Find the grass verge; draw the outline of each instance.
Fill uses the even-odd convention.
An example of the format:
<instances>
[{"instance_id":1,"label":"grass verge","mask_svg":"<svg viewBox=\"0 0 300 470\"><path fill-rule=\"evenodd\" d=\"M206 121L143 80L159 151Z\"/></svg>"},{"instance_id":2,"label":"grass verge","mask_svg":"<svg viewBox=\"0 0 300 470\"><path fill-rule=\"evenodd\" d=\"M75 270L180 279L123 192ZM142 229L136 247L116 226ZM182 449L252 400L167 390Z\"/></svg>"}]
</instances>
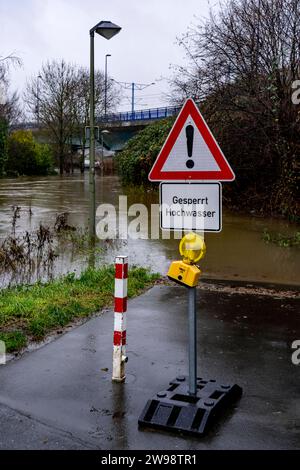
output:
<instances>
[{"instance_id":1,"label":"grass verge","mask_svg":"<svg viewBox=\"0 0 300 470\"><path fill-rule=\"evenodd\" d=\"M87 269L77 279L73 273L45 284L38 283L33 285L26 285L0 290L0 340L5 341L7 353L17 351L26 346L29 340L42 340L46 334L57 328L64 327L74 319L86 317L103 308L111 305L113 301L114 283L114 266L106 266L99 269ZM128 298L133 297L137 295L159 278L159 274L150 273L146 268L134 267L130 269L128 284Z\"/></svg>"}]
</instances>

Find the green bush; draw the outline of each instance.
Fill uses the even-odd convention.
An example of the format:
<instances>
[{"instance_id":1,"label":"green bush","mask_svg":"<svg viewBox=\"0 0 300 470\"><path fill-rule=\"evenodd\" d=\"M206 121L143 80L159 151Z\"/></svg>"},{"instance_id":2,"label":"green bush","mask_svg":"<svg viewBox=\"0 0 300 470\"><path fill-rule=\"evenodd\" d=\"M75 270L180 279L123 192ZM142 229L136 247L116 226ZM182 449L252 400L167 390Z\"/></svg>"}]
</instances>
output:
<instances>
[{"instance_id":1,"label":"green bush","mask_svg":"<svg viewBox=\"0 0 300 470\"><path fill-rule=\"evenodd\" d=\"M122 152L118 155L117 160L118 171L123 183L126 184L130 184L139 185L148 183L148 175L153 164L173 124L174 120L173 118L169 118L162 121L158 121L148 126L133 138L129 140Z\"/></svg>"},{"instance_id":2,"label":"green bush","mask_svg":"<svg viewBox=\"0 0 300 470\"><path fill-rule=\"evenodd\" d=\"M33 136L31 131L19 130L11 134L8 139L8 158L6 162L5 169L7 174L22 175L49 175L53 170L53 159L51 150L49 145L37 143Z\"/></svg>"}]
</instances>

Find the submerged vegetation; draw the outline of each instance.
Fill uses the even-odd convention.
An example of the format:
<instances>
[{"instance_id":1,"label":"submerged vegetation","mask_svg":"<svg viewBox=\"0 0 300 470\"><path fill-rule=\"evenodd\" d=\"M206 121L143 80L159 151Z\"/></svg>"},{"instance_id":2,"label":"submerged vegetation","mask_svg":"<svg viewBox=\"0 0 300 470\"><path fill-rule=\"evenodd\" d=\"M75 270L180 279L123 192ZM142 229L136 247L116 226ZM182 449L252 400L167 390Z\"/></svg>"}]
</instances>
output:
<instances>
[{"instance_id":1,"label":"submerged vegetation","mask_svg":"<svg viewBox=\"0 0 300 470\"><path fill-rule=\"evenodd\" d=\"M18 206L12 206L11 233L0 242L0 276L6 275L10 277L12 281L18 279L27 283L32 281L33 274L38 281L45 276L51 278L55 259L58 257L57 248L59 242L66 241L75 246L79 243L83 245L82 235L78 233L75 237L76 228L68 225L68 213L57 214L53 227L40 223L37 229L30 232L18 233L17 228L18 219L20 219L22 208ZM68 236L70 232L74 235L72 237ZM30 208L28 212L32 216Z\"/></svg>"},{"instance_id":2,"label":"submerged vegetation","mask_svg":"<svg viewBox=\"0 0 300 470\"><path fill-rule=\"evenodd\" d=\"M29 340L42 340L46 334L58 328L62 328L75 319L87 317L103 308L112 304L114 287L114 266L104 266L98 269L90 268L85 270L77 279L74 273L49 282L45 284L39 283L32 285L26 285L0 290L0 340L4 341L8 352L18 351L25 346ZM145 268L134 267L129 271L128 288L128 298L133 297L152 284L160 275L152 274Z\"/></svg>"},{"instance_id":3,"label":"submerged vegetation","mask_svg":"<svg viewBox=\"0 0 300 470\"><path fill-rule=\"evenodd\" d=\"M31 231L20 232L18 229L18 221L23 213L27 214L30 218L33 214L30 208L22 208L18 206L12 206L12 212L10 233L0 241L0 284L4 287L19 284L29 284L38 281L46 282L55 276L57 264L63 254L67 252L72 257L79 256L87 265L92 253L95 263L101 261L101 257L110 247L109 241L100 241L94 246L91 247L88 232L85 227L77 227L73 226L68 223L69 214L66 212L57 214L55 219L48 224L40 223L37 228Z\"/></svg>"},{"instance_id":4,"label":"submerged vegetation","mask_svg":"<svg viewBox=\"0 0 300 470\"><path fill-rule=\"evenodd\" d=\"M270 233L266 228L263 233L263 240L267 243L273 243L281 247L286 248L298 246L299 248L300 244L300 232L296 232L295 234L291 235L284 235L280 233Z\"/></svg>"}]
</instances>

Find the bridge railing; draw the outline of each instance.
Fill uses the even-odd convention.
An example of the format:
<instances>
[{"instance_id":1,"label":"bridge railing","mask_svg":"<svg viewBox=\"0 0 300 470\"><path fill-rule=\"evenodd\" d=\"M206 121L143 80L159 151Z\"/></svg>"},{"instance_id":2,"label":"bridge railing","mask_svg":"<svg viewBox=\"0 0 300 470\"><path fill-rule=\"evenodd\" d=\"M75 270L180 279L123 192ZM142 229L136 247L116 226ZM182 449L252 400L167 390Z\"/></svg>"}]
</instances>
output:
<instances>
[{"instance_id":1,"label":"bridge railing","mask_svg":"<svg viewBox=\"0 0 300 470\"><path fill-rule=\"evenodd\" d=\"M30 122L22 122L14 124L11 125L10 128L11 131L23 129L26 130L33 129L37 129L35 128L39 127L37 122L33 122L34 121Z\"/></svg>"},{"instance_id":2,"label":"bridge railing","mask_svg":"<svg viewBox=\"0 0 300 470\"><path fill-rule=\"evenodd\" d=\"M173 106L175 107L168 107L154 108L139 110L132 112L124 112L108 114L107 116L101 116L97 117L97 122L115 122L130 121L149 120L160 119L176 115L178 114L181 108Z\"/></svg>"},{"instance_id":3,"label":"bridge railing","mask_svg":"<svg viewBox=\"0 0 300 470\"><path fill-rule=\"evenodd\" d=\"M174 107L162 107L139 110L133 112L129 112L111 113L106 116L100 116L96 117L96 122L116 122L152 120L165 118L177 115L182 107L172 106ZM11 130L22 129L34 129L40 126L36 122L24 122L11 126Z\"/></svg>"}]
</instances>

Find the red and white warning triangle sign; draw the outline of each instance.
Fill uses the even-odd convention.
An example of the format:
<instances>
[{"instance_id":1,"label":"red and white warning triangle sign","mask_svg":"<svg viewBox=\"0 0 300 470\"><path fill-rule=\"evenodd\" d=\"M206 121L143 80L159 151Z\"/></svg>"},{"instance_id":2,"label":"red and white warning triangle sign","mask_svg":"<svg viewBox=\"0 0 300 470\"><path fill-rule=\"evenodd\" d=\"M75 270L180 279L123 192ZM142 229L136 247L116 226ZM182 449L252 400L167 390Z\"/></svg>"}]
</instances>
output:
<instances>
[{"instance_id":1,"label":"red and white warning triangle sign","mask_svg":"<svg viewBox=\"0 0 300 470\"><path fill-rule=\"evenodd\" d=\"M233 181L235 176L230 166L201 114L193 100L189 98L185 103L176 120L149 174L149 181L200 180L227 181Z\"/></svg>"}]
</instances>

